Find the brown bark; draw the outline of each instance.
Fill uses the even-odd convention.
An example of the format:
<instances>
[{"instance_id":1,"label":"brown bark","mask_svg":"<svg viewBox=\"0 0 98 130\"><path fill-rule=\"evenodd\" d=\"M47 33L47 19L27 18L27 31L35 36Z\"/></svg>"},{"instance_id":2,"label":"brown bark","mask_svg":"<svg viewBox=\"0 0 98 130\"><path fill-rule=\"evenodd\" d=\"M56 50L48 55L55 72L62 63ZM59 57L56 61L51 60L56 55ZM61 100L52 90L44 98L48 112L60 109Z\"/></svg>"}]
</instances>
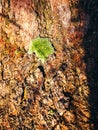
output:
<instances>
[{"instance_id":1,"label":"brown bark","mask_svg":"<svg viewBox=\"0 0 98 130\"><path fill-rule=\"evenodd\" d=\"M86 52L82 45L84 36L87 30L88 26L89 18L88 16L81 7L79 0L2 0L0 4L0 56L0 64L1 68L0 73L0 94L0 109L2 117L0 117L0 123L1 129L9 130L13 129L17 130L20 129L27 130L25 129L36 130L76 130L88 130L93 129L93 124L90 122L91 114L89 107L90 106L89 101L90 90L89 88L87 76L85 72L86 68L86 63L82 60ZM52 42L55 49L55 53L47 59L44 65L40 62L34 54L31 55L27 54L28 49L29 45L33 38L40 37L48 37L51 42Z\"/></svg>"}]
</instances>

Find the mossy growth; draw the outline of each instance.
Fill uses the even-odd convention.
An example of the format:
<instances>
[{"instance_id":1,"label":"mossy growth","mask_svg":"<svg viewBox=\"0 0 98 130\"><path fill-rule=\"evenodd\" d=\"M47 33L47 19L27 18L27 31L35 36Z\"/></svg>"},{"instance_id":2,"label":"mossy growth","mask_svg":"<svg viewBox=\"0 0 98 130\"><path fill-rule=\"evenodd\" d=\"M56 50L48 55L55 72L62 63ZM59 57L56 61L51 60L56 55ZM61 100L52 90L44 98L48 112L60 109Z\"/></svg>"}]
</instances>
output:
<instances>
[{"instance_id":1,"label":"mossy growth","mask_svg":"<svg viewBox=\"0 0 98 130\"><path fill-rule=\"evenodd\" d=\"M54 53L54 49L51 43L48 39L49 38L42 38L38 37L40 38L33 39L29 47L29 49L28 53L31 54L34 52L37 56L42 62L46 62L45 61L49 55Z\"/></svg>"}]
</instances>

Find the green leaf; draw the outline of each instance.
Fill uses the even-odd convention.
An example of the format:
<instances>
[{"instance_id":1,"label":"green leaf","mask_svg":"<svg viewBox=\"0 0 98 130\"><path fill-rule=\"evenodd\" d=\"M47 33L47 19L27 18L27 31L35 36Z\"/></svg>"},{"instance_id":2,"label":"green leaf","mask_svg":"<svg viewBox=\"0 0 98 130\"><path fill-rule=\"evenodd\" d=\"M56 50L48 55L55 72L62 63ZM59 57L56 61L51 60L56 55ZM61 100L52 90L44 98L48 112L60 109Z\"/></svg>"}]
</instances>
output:
<instances>
[{"instance_id":1,"label":"green leaf","mask_svg":"<svg viewBox=\"0 0 98 130\"><path fill-rule=\"evenodd\" d=\"M29 49L28 53L31 54L34 52L35 52L35 53L39 59L43 62L44 62L49 55L54 53L54 49L51 43L48 39L49 38L35 38L37 39L33 39L29 47Z\"/></svg>"}]
</instances>

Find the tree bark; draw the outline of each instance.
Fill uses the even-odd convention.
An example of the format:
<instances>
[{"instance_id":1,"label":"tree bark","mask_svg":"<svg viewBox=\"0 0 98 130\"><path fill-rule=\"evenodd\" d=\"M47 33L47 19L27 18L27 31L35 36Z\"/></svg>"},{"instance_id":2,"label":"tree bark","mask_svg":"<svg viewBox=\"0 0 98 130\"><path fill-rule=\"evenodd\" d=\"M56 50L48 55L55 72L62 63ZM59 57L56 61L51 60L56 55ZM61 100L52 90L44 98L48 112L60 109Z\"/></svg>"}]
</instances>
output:
<instances>
[{"instance_id":1,"label":"tree bark","mask_svg":"<svg viewBox=\"0 0 98 130\"><path fill-rule=\"evenodd\" d=\"M2 124L1 130L4 127L6 129L28 129L32 130L34 129L39 130L43 129L48 130L70 130L80 130L93 129L93 125L90 121L90 117L89 100L90 91L87 77L85 72L86 68L86 63L82 60L85 54L85 50L82 45L84 36L88 29L89 19L89 15L85 13L84 9L82 8L79 0L2 0L0 3L0 41L1 53L0 57L1 71L0 81L2 81L1 86L5 86L5 92L3 87L0 88L1 94L1 98L2 102L0 104L2 111L4 109L7 116L3 114L4 120L2 118L0 123ZM45 64L40 63L34 54L29 56L27 53L31 40L38 37L47 37L53 44L55 51L54 55L50 56L47 60ZM10 119L11 114L13 115L12 120ZM5 108L3 107L8 105L8 109ZM7 90L7 85L9 86L9 90ZM14 68L11 70L10 65ZM10 86L12 82L14 86ZM11 75L6 75L11 72ZM6 62L6 57L8 59ZM16 99L18 103L15 102ZM9 101L7 98L8 95ZM8 69L8 73L6 72ZM14 116L16 117L14 120Z\"/></svg>"}]
</instances>

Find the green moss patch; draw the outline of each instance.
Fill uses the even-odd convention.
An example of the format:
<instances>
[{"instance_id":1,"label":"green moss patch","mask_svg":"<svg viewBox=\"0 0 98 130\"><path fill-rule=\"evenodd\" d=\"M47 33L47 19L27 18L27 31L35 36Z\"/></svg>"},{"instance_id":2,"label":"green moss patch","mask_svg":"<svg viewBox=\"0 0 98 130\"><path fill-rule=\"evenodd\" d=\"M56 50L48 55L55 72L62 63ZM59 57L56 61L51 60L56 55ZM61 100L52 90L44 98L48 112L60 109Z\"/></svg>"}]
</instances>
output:
<instances>
[{"instance_id":1,"label":"green moss patch","mask_svg":"<svg viewBox=\"0 0 98 130\"><path fill-rule=\"evenodd\" d=\"M49 55L54 53L54 49L51 43L48 39L49 38L35 38L37 39L33 39L29 47L29 49L28 53L31 54L34 52L41 61L44 62Z\"/></svg>"}]
</instances>

